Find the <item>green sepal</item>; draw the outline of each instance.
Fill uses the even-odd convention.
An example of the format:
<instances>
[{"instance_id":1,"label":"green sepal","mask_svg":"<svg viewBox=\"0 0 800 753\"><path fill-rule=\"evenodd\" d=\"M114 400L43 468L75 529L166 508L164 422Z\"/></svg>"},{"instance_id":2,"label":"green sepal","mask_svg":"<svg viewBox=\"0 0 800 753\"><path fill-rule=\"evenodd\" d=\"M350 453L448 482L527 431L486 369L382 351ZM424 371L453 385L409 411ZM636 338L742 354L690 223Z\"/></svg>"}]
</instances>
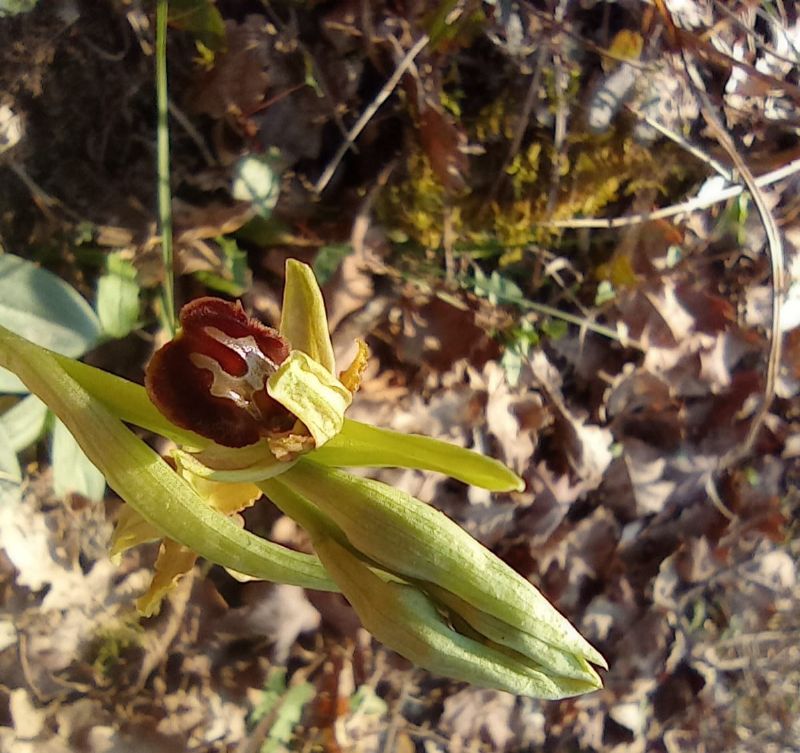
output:
<instances>
[{"instance_id":1,"label":"green sepal","mask_svg":"<svg viewBox=\"0 0 800 753\"><path fill-rule=\"evenodd\" d=\"M299 350L293 350L275 373L270 376L267 385L267 391L270 397L285 407L305 425L319 448L341 431L344 418L344 412L351 402L352 396L349 390L326 368L307 354Z\"/></svg>"},{"instance_id":2,"label":"green sepal","mask_svg":"<svg viewBox=\"0 0 800 753\"><path fill-rule=\"evenodd\" d=\"M518 652L547 670L548 674L571 678L591 684L596 688L603 686L600 678L584 657L558 649L528 632L515 629L496 617L480 610L446 590L429 584L426 589L439 603L447 607L451 613L461 618L478 633L493 642Z\"/></svg>"},{"instance_id":3,"label":"green sepal","mask_svg":"<svg viewBox=\"0 0 800 753\"><path fill-rule=\"evenodd\" d=\"M290 344L293 349L304 352L330 372L335 374L335 361L322 294L311 267L293 259L287 259L285 269L285 283L279 332Z\"/></svg>"},{"instance_id":4,"label":"green sepal","mask_svg":"<svg viewBox=\"0 0 800 753\"><path fill-rule=\"evenodd\" d=\"M258 537L237 526L233 521L209 507L177 473L61 367L58 360L48 351L27 341L0 326L0 365L17 374L31 392L40 397L71 431L87 456L101 471L112 488L162 534L192 549L210 561L259 578L328 591L338 590L317 558L296 552Z\"/></svg>"},{"instance_id":5,"label":"green sepal","mask_svg":"<svg viewBox=\"0 0 800 753\"><path fill-rule=\"evenodd\" d=\"M401 433L368 425L346 418L342 430L322 448L314 452L312 460L322 465L333 467L401 467L440 472L468 484L497 492L522 491L526 483L500 462L473 451L425 436Z\"/></svg>"},{"instance_id":6,"label":"green sepal","mask_svg":"<svg viewBox=\"0 0 800 753\"><path fill-rule=\"evenodd\" d=\"M297 514L311 537L315 551L361 619L363 625L373 636L417 665L443 676L517 694L547 699L557 699L580 694L596 689L597 683L566 677L552 677L546 671L535 667L522 655L458 633L446 623L435 603L415 586L397 581L391 574L372 569L344 542L328 516L313 513L314 506L284 483L281 476L264 486L272 498L280 500L280 506Z\"/></svg>"},{"instance_id":7,"label":"green sepal","mask_svg":"<svg viewBox=\"0 0 800 753\"><path fill-rule=\"evenodd\" d=\"M606 667L605 660L547 600L535 587L443 514L402 491L369 479L358 478L340 470L319 466L307 458L301 458L293 468L281 475L280 481L308 499L335 522L355 549L381 566L401 577L434 584L452 593L482 611L492 615L516 629L536 636L559 650L573 653L601 666Z\"/></svg>"}]
</instances>

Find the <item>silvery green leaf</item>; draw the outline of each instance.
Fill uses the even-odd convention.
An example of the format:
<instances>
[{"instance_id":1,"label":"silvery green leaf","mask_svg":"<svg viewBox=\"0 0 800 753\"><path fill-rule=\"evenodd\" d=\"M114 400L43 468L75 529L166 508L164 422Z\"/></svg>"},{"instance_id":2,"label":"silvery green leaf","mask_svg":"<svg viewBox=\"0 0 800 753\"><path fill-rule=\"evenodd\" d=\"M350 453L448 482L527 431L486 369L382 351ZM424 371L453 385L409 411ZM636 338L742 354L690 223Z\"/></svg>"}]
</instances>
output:
<instances>
[{"instance_id":1,"label":"silvery green leaf","mask_svg":"<svg viewBox=\"0 0 800 753\"><path fill-rule=\"evenodd\" d=\"M9 441L15 452L19 452L34 442L42 433L47 415L47 407L35 395L28 395L13 406L0 416L0 425L5 431Z\"/></svg>"},{"instance_id":2,"label":"silvery green leaf","mask_svg":"<svg viewBox=\"0 0 800 753\"><path fill-rule=\"evenodd\" d=\"M54 425L51 458L53 470L53 485L56 495L63 498L71 494L79 494L93 501L101 501L105 491L105 478L86 456L73 436L60 420L56 420Z\"/></svg>"},{"instance_id":3,"label":"silvery green leaf","mask_svg":"<svg viewBox=\"0 0 800 753\"><path fill-rule=\"evenodd\" d=\"M232 196L238 200L251 202L254 209L262 218L269 218L278 200L280 189L280 176L276 170L277 159L271 154L257 155L251 154L243 157L237 162L234 168L234 178L232 188Z\"/></svg>"},{"instance_id":4,"label":"silvery green leaf","mask_svg":"<svg viewBox=\"0 0 800 753\"><path fill-rule=\"evenodd\" d=\"M95 345L101 334L100 323L90 306L73 288L53 274L18 256L5 253L0 255L0 325L9 329L44 347L71 357L78 357ZM19 380L4 370L0 370L0 392L27 392Z\"/></svg>"},{"instance_id":5,"label":"silvery green leaf","mask_svg":"<svg viewBox=\"0 0 800 753\"><path fill-rule=\"evenodd\" d=\"M105 334L113 338L122 338L134 329L139 324L140 305L139 298L140 290L136 277L136 272L131 262L125 259L118 253L109 255L106 264L107 272L98 279L96 307L102 328Z\"/></svg>"},{"instance_id":6,"label":"silvery green leaf","mask_svg":"<svg viewBox=\"0 0 800 753\"><path fill-rule=\"evenodd\" d=\"M12 444L11 440L2 424L0 424L0 495L11 491L7 487L7 485L13 487L19 485L22 479L21 469L17 457L16 452Z\"/></svg>"}]
</instances>

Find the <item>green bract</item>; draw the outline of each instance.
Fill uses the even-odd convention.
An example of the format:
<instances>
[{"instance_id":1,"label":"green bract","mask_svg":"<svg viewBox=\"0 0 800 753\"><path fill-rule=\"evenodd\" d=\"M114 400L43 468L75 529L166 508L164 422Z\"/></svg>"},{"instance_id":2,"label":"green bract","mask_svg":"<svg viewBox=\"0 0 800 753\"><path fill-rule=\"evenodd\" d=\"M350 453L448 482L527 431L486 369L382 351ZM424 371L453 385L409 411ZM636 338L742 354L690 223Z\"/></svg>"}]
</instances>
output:
<instances>
[{"instance_id":1,"label":"green bract","mask_svg":"<svg viewBox=\"0 0 800 753\"><path fill-rule=\"evenodd\" d=\"M232 311L228 332L203 326L204 305L225 323L224 302L194 303L192 331L170 355L171 363L185 351L195 367L213 371L215 400L231 399L257 417L265 415L261 439L245 446L224 446L172 421L155 408L142 387L47 350L0 328L0 365L15 373L63 422L112 487L131 507L122 517L114 544L115 553L142 541L165 536L153 586L138 604L148 614L199 554L242 575L325 590L341 590L374 636L422 667L453 678L524 695L557 698L588 692L602 685L590 663L606 666L602 657L535 588L443 514L403 492L343 471L344 466L398 466L446 473L462 481L494 491L519 491L524 482L495 460L432 439L375 428L344 418L367 356L362 344L353 365L337 377L321 293L309 267L289 260L280 333L259 328L247 336L248 321L240 308ZM308 532L317 556L301 554L259 538L237 526L230 516L251 504L262 492ZM134 424L174 440L174 470L124 424ZM277 363L257 353L258 337L275 340L274 350L283 360ZM248 407L247 399L263 390L271 401ZM193 355L208 335L217 342L199 357ZM235 377L231 364L247 363L243 376ZM242 356L225 354L228 346Z\"/></svg>"}]
</instances>

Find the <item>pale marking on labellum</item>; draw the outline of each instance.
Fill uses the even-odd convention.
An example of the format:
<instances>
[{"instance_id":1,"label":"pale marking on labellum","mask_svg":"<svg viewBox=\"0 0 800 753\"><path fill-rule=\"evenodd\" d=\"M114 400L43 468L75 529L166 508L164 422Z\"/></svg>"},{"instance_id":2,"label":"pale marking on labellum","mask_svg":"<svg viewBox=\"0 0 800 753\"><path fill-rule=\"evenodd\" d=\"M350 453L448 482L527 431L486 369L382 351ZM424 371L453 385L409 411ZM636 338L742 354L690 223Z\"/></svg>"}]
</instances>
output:
<instances>
[{"instance_id":1,"label":"pale marking on labellum","mask_svg":"<svg viewBox=\"0 0 800 753\"><path fill-rule=\"evenodd\" d=\"M215 327L205 327L203 332L227 347L238 355L246 362L246 372L242 377L233 376L224 370L218 361L204 354L190 353L190 360L196 367L209 370L213 378L210 392L213 396L233 401L236 405L246 410L257 419L261 417L257 407L252 398L254 393L265 389L267 379L278 370L278 365L264 354L252 335L239 338L231 337Z\"/></svg>"}]
</instances>

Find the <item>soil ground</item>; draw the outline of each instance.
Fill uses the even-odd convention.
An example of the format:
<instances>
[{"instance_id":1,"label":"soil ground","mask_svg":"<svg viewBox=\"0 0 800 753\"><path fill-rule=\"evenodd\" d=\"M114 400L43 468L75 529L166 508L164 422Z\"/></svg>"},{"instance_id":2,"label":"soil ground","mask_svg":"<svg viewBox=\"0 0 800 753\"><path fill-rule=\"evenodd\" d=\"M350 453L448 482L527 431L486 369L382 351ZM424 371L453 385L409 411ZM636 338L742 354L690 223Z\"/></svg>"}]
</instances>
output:
<instances>
[{"instance_id":1,"label":"soil ground","mask_svg":"<svg viewBox=\"0 0 800 753\"><path fill-rule=\"evenodd\" d=\"M4 510L0 559L0 748L11 753L77 751L449 751L649 751L800 751L799 408L800 344L798 185L800 108L800 20L793 4L732 2L414 2L175 2L168 34L172 187L178 304L207 293L238 298L266 323L277 323L285 259L307 260L322 278L338 361L345 361L361 336L373 353L350 417L471 447L503 460L526 480L525 492L493 495L432 474L385 469L375 476L440 508L542 591L609 659L603 691L549 703L466 686L421 672L371 639L343 597L264 583L241 583L204 562L180 582L157 617L140 619L132 604L147 584L158 546L139 547L112 565L106 551L121 504L109 491L102 503L54 493L46 439L21 453L25 474L18 504ZM4 250L48 268L93 303L110 256L133 266L140 304L135 328L86 355L90 362L137 381L164 332L159 319L162 272L156 206L155 14L151 2L40 0L31 11L0 16L0 241ZM308 546L301 530L266 502L245 514L247 526L297 548ZM247 158L268 166L273 193L252 202L231 188Z\"/></svg>"}]
</instances>

